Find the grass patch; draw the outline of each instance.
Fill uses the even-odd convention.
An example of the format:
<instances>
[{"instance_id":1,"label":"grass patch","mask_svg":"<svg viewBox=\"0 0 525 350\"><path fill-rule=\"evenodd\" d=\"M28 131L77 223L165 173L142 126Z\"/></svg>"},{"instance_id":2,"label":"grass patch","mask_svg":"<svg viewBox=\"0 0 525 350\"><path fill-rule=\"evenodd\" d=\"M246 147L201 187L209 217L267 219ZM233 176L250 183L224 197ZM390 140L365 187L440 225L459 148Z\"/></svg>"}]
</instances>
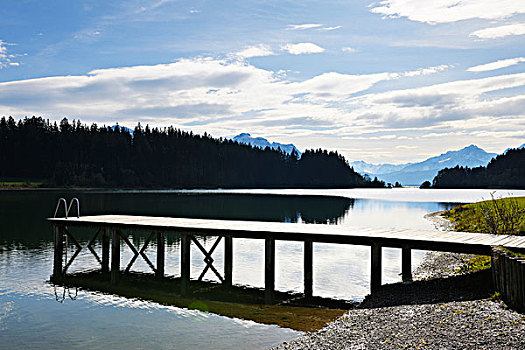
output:
<instances>
[{"instance_id":1,"label":"grass patch","mask_svg":"<svg viewBox=\"0 0 525 350\"><path fill-rule=\"evenodd\" d=\"M525 235L525 197L509 197L511 198L493 199L481 202L462 205L445 212L443 216L453 222L457 231L502 234L508 234Z\"/></svg>"},{"instance_id":2,"label":"grass patch","mask_svg":"<svg viewBox=\"0 0 525 350\"><path fill-rule=\"evenodd\" d=\"M525 258L525 254L521 252L516 252L518 251L511 250L502 246L499 246L500 249L506 251L506 252L511 254L517 257Z\"/></svg>"},{"instance_id":3,"label":"grass patch","mask_svg":"<svg viewBox=\"0 0 525 350\"><path fill-rule=\"evenodd\" d=\"M19 188L35 188L42 187L45 183L43 180L35 179L11 178L0 178L0 188L14 189Z\"/></svg>"},{"instance_id":4,"label":"grass patch","mask_svg":"<svg viewBox=\"0 0 525 350\"><path fill-rule=\"evenodd\" d=\"M477 271L487 269L491 267L491 257L489 256L475 256L475 257L468 259L467 263L463 266L458 269L456 273L465 273Z\"/></svg>"}]
</instances>

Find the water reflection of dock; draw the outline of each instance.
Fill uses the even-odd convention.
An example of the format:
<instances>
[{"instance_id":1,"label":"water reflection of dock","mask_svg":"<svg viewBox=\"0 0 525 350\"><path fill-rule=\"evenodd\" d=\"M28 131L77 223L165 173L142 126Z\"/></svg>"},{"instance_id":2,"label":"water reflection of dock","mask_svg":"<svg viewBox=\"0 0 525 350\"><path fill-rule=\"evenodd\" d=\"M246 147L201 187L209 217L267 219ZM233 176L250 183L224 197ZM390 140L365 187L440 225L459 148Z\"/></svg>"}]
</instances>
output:
<instances>
[{"instance_id":1,"label":"water reflection of dock","mask_svg":"<svg viewBox=\"0 0 525 350\"><path fill-rule=\"evenodd\" d=\"M63 276L81 250L86 248L94 255L101 266L102 272L110 273L111 283L118 284L121 273L121 261L120 252L122 239L134 254L123 271L128 272L139 257L145 260L157 277L163 278L166 258L165 239L168 234L179 234L181 238L180 289L182 295L188 295L190 291L190 269L191 265L190 250L192 242L203 252L206 265L198 280L200 281L208 270L212 271L225 286L232 286L233 256L233 246L232 242L234 238L258 239L265 241L265 303L270 304L274 301L275 289L275 240L304 242L304 294L307 299L312 297L313 287L313 243L322 243L361 245L371 246L371 277L370 284L372 293L381 288L382 261L382 247L402 248L402 276L404 281L411 281L411 249L470 253L490 256L492 246L500 245L510 248L525 248L525 237L499 236L485 234L429 231L402 229L349 229L329 225L197 219L118 215L100 215L74 218L52 218L48 219L54 226L54 263L53 276L59 278ZM97 231L85 248L80 245L72 233L72 227L90 227ZM150 232L149 236L141 247L136 248L123 232L127 230ZM222 274L214 267L212 255L218 245L224 240L224 270ZM76 247L76 253L67 261L63 261L64 243L65 235ZM145 252L152 239L157 243L156 265L151 261ZM197 236L218 237L209 251L197 240ZM93 247L93 243L102 235L102 250L100 256Z\"/></svg>"}]
</instances>

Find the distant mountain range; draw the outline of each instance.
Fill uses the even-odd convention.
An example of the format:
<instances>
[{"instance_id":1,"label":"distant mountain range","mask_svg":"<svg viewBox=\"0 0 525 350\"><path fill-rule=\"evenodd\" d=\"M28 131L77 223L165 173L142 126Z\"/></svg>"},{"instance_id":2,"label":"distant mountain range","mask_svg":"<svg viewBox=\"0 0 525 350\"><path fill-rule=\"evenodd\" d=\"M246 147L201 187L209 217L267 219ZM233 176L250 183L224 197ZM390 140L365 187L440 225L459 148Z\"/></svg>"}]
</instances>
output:
<instances>
[{"instance_id":1,"label":"distant mountain range","mask_svg":"<svg viewBox=\"0 0 525 350\"><path fill-rule=\"evenodd\" d=\"M373 179L375 177L387 183L393 183L398 182L404 185L413 186L417 186L426 181L432 181L437 174L439 170L446 168L452 168L458 165L472 168L486 165L498 154L494 153L489 153L474 145L471 145L460 150L454 151L449 151L441 155L429 158L421 162L400 164L374 164L363 161L354 161L348 163L356 172L369 176ZM273 149L280 149L290 155L294 149L300 157L303 153L292 144L283 144L276 142L270 142L266 139L262 137L253 137L248 133L241 133L231 139L241 144L245 144L262 149L269 147ZM128 131L133 135L133 130L122 126L120 127ZM525 148L525 143L518 148ZM110 126L114 129L117 126Z\"/></svg>"},{"instance_id":2,"label":"distant mountain range","mask_svg":"<svg viewBox=\"0 0 525 350\"><path fill-rule=\"evenodd\" d=\"M115 125L108 127L108 129L110 128L114 131L116 128L118 126L121 131L125 131L124 130L128 132L133 136L133 134L134 130L124 126Z\"/></svg>"},{"instance_id":3,"label":"distant mountain range","mask_svg":"<svg viewBox=\"0 0 525 350\"><path fill-rule=\"evenodd\" d=\"M519 149L524 149L525 148L525 144L522 145L516 148ZM512 148L507 148L504 153L504 154L509 150Z\"/></svg>"},{"instance_id":4,"label":"distant mountain range","mask_svg":"<svg viewBox=\"0 0 525 350\"><path fill-rule=\"evenodd\" d=\"M300 157L302 153L292 144L283 144L275 142L270 143L267 139L260 137L255 137L257 138L251 137L250 133L242 133L232 138L233 140L241 144L245 144L262 149L269 147L273 149L277 149L279 148L287 154L291 154L294 149Z\"/></svg>"},{"instance_id":5,"label":"distant mountain range","mask_svg":"<svg viewBox=\"0 0 525 350\"><path fill-rule=\"evenodd\" d=\"M430 181L434 178L438 171L444 168L451 168L458 165L470 167L470 168L487 165L490 160L498 154L494 153L489 153L474 145L471 145L460 150L447 152L438 156L433 157L421 162L396 165L390 164L372 164L361 161L350 162L350 165L359 173L368 175L393 184L397 181L404 185L419 185L426 180ZM521 147L525 147L524 143Z\"/></svg>"}]
</instances>

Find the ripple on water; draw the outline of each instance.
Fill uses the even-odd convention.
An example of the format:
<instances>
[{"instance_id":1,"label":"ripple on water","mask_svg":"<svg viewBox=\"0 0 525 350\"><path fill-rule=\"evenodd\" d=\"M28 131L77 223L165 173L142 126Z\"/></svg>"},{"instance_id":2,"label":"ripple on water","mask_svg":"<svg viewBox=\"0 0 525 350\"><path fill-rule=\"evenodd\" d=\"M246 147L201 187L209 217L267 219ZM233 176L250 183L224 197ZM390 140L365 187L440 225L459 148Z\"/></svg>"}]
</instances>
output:
<instances>
[{"instance_id":1,"label":"ripple on water","mask_svg":"<svg viewBox=\"0 0 525 350\"><path fill-rule=\"evenodd\" d=\"M301 332L253 322L229 318L203 312L162 305L147 301L94 292L66 290L62 287L55 288L46 282L49 278L52 262L51 244L47 244L43 249L25 250L9 250L0 254L0 265L2 269L2 277L0 281L0 343L4 349L37 348L53 348L60 349L83 348L101 349L116 348L203 349L227 349L236 348L241 344L248 349L263 349L298 336Z\"/></svg>"}]
</instances>

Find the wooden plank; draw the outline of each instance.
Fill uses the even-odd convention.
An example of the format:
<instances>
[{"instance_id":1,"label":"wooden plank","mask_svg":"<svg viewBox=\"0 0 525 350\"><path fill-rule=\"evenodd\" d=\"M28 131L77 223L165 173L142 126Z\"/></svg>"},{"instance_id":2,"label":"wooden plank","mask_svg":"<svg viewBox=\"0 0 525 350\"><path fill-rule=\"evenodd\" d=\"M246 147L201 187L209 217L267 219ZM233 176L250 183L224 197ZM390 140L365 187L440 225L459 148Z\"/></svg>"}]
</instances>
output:
<instances>
[{"instance_id":1,"label":"wooden plank","mask_svg":"<svg viewBox=\"0 0 525 350\"><path fill-rule=\"evenodd\" d=\"M160 278L164 277L165 269L165 234L162 232L157 232L156 234L157 246L156 268L156 276Z\"/></svg>"},{"instance_id":2,"label":"wooden plank","mask_svg":"<svg viewBox=\"0 0 525 350\"><path fill-rule=\"evenodd\" d=\"M232 286L233 259L233 241L232 237L227 236L223 238L225 238L224 254L224 282L223 282L225 286L230 287Z\"/></svg>"},{"instance_id":3,"label":"wooden plank","mask_svg":"<svg viewBox=\"0 0 525 350\"><path fill-rule=\"evenodd\" d=\"M108 273L109 271L110 255L110 244L111 238L108 229L103 228L105 229L102 229L102 263L102 272L104 273Z\"/></svg>"},{"instance_id":4,"label":"wooden plank","mask_svg":"<svg viewBox=\"0 0 525 350\"><path fill-rule=\"evenodd\" d=\"M112 234L111 265L111 284L118 284L120 275L120 235L117 229L113 229L111 233Z\"/></svg>"},{"instance_id":5,"label":"wooden plank","mask_svg":"<svg viewBox=\"0 0 525 350\"><path fill-rule=\"evenodd\" d=\"M311 299L313 294L313 242L310 240L306 240L304 243L304 293L306 299Z\"/></svg>"},{"instance_id":6,"label":"wooden plank","mask_svg":"<svg viewBox=\"0 0 525 350\"><path fill-rule=\"evenodd\" d=\"M196 234L214 236L226 234L231 237L265 239L269 234L280 240L303 241L309 239L315 242L364 245L370 245L377 241L386 247L401 247L409 245L411 249L417 249L474 253L489 252L491 245L504 244L514 248L525 248L525 241L517 237L499 237L485 234L467 233L453 233L424 230L396 229L396 230L344 227L333 225L281 223L247 221L197 219L112 215L102 215L67 219L61 218L47 219L51 222L64 225L99 226L129 228L145 230L151 229L167 232L191 232Z\"/></svg>"},{"instance_id":7,"label":"wooden plank","mask_svg":"<svg viewBox=\"0 0 525 350\"><path fill-rule=\"evenodd\" d=\"M268 305L272 304L274 300L275 278L275 240L272 236L265 238L265 303Z\"/></svg>"},{"instance_id":8,"label":"wooden plank","mask_svg":"<svg viewBox=\"0 0 525 350\"><path fill-rule=\"evenodd\" d=\"M58 225L54 225L54 254L53 275L55 278L59 278L63 276L63 251L64 247L63 242L63 231L62 226Z\"/></svg>"},{"instance_id":9,"label":"wooden plank","mask_svg":"<svg viewBox=\"0 0 525 350\"><path fill-rule=\"evenodd\" d=\"M382 247L376 243L371 246L371 266L370 287L371 293L374 293L380 289L382 282Z\"/></svg>"},{"instance_id":10,"label":"wooden plank","mask_svg":"<svg viewBox=\"0 0 525 350\"><path fill-rule=\"evenodd\" d=\"M185 296L189 295L189 291L191 262L191 258L190 254L191 248L191 238L189 234L183 234L181 237L181 260L180 258L181 264L181 295Z\"/></svg>"},{"instance_id":11,"label":"wooden plank","mask_svg":"<svg viewBox=\"0 0 525 350\"><path fill-rule=\"evenodd\" d=\"M402 249L402 281L406 283L411 282L412 280L412 275L411 254L411 249L407 247L403 248Z\"/></svg>"}]
</instances>

